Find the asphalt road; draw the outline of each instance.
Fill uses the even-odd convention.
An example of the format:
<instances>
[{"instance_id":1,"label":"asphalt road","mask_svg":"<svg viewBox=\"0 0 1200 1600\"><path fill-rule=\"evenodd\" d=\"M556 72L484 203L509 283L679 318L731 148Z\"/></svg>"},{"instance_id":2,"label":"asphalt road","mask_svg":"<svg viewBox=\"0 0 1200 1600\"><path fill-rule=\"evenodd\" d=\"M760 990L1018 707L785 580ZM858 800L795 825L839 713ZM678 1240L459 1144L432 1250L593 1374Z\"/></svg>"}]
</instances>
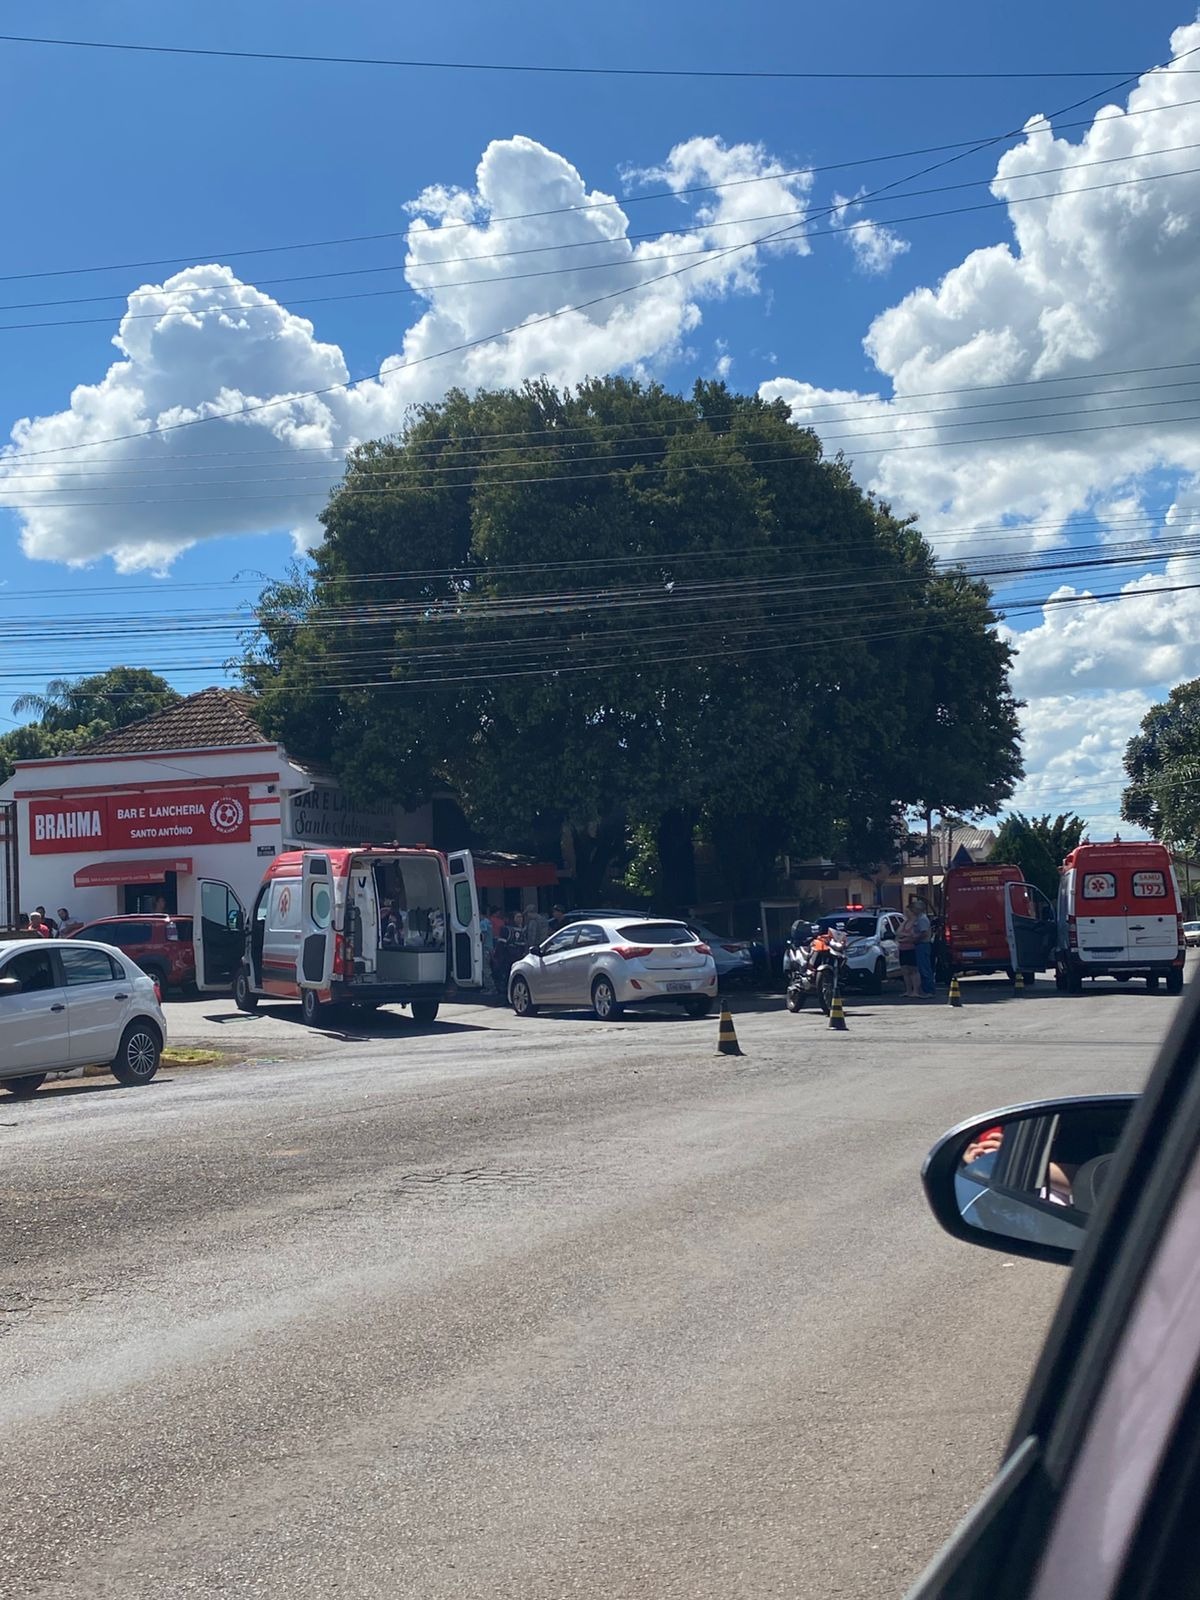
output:
<instances>
[{"instance_id":1,"label":"asphalt road","mask_svg":"<svg viewBox=\"0 0 1200 1600\"><path fill-rule=\"evenodd\" d=\"M1020 1000L983 981L966 984L966 1008L856 1001L845 1035L765 999L738 1010L742 1059L716 1056L716 1022L640 1016L607 1027L580 1017L518 1020L500 1009L453 1007L429 1029L384 1013L365 1030L311 1032L284 1006L243 1020L223 1001L171 1006L175 1039L237 1045L246 1064L167 1072L139 1091L92 1079L45 1089L30 1103L0 1102L0 1462L0 1592L7 1596L171 1600L175 1597L590 1598L899 1597L989 1477L1065 1275L953 1242L936 1229L919 1194L917 1168L932 1139L959 1117L1037 1095L1140 1087L1177 1001L1136 988L1060 998L1043 985Z\"/></svg>"}]
</instances>

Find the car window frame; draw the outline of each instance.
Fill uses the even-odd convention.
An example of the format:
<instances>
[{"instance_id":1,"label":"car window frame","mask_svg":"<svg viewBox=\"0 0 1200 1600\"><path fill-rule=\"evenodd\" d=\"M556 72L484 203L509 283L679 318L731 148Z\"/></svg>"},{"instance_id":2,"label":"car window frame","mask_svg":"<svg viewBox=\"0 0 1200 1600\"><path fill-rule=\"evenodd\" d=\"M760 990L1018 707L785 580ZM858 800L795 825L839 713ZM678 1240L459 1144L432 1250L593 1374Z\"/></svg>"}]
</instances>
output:
<instances>
[{"instance_id":1,"label":"car window frame","mask_svg":"<svg viewBox=\"0 0 1200 1600\"><path fill-rule=\"evenodd\" d=\"M118 970L118 963L108 952L86 942L70 947L64 947L54 951L62 984L67 990L82 989L106 983L126 982L126 975L123 969ZM71 961L90 956L106 962L109 969L108 977L90 979L83 982L72 982L70 976Z\"/></svg>"},{"instance_id":2,"label":"car window frame","mask_svg":"<svg viewBox=\"0 0 1200 1600\"><path fill-rule=\"evenodd\" d=\"M551 935L539 948L542 957L548 957L562 954L575 947L577 940L576 936L577 928L583 924L569 924Z\"/></svg>"},{"instance_id":3,"label":"car window frame","mask_svg":"<svg viewBox=\"0 0 1200 1600\"><path fill-rule=\"evenodd\" d=\"M53 981L48 989L60 989L64 987L61 968L57 958L57 951L52 945L43 949L29 948L12 952L0 966L0 978L8 975L11 968L16 962L28 956L43 957L48 961ZM23 987L20 994L50 992L46 988L27 992Z\"/></svg>"},{"instance_id":4,"label":"car window frame","mask_svg":"<svg viewBox=\"0 0 1200 1600\"><path fill-rule=\"evenodd\" d=\"M614 942L608 931L600 923L582 923L574 925L576 930L576 939L573 948L577 949L602 947L610 945Z\"/></svg>"}]
</instances>

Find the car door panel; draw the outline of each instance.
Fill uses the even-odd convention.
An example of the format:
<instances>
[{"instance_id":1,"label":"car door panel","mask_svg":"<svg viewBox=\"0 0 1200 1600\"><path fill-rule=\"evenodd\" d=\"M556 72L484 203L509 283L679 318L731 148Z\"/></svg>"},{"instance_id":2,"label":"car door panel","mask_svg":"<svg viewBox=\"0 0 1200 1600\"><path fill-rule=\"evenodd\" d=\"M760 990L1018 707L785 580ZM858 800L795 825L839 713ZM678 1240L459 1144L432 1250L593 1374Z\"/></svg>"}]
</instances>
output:
<instances>
[{"instance_id":1,"label":"car door panel","mask_svg":"<svg viewBox=\"0 0 1200 1600\"><path fill-rule=\"evenodd\" d=\"M563 959L561 968L563 976L561 993L562 1003L574 1006L585 1006L591 1004L591 984L598 952L607 944L607 936L599 925L580 924L577 929L576 943Z\"/></svg>"},{"instance_id":2,"label":"car door panel","mask_svg":"<svg viewBox=\"0 0 1200 1600\"><path fill-rule=\"evenodd\" d=\"M131 988L129 980L114 972L113 961L104 951L83 946L62 949L59 954L64 979L69 1033L69 1053L72 1066L82 1066L110 1062L116 1055L124 1025Z\"/></svg>"},{"instance_id":3,"label":"car door panel","mask_svg":"<svg viewBox=\"0 0 1200 1600\"><path fill-rule=\"evenodd\" d=\"M573 925L555 934L541 946L543 956L535 958L530 970L530 987L535 1003L542 1005L562 1005L566 979L566 962L575 945L578 932L577 926Z\"/></svg>"},{"instance_id":4,"label":"car door panel","mask_svg":"<svg viewBox=\"0 0 1200 1600\"><path fill-rule=\"evenodd\" d=\"M0 976L18 978L22 985L21 992L0 997L0 1056L6 1077L63 1069L70 1066L69 1027L65 993L50 950L18 952L0 967Z\"/></svg>"}]
</instances>

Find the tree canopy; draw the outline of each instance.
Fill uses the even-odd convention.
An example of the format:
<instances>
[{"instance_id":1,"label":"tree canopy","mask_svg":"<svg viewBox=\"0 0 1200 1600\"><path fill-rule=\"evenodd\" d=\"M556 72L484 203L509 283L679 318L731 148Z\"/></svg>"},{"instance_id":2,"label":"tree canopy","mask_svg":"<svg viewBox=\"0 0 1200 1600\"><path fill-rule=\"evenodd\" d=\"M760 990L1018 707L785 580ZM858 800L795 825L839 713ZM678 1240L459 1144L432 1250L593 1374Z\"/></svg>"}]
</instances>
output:
<instances>
[{"instance_id":1,"label":"tree canopy","mask_svg":"<svg viewBox=\"0 0 1200 1600\"><path fill-rule=\"evenodd\" d=\"M494 841L556 854L566 829L580 894L597 893L634 830L666 905L692 898L694 840L710 840L729 894L760 892L778 854L840 853L862 863L890 854L902 809L917 802L972 810L997 805L1020 775L1015 704L1008 688L1009 649L995 632L986 587L938 564L916 529L858 490L844 461L822 459L818 439L792 423L785 407L702 382L687 399L656 385L610 377L565 394L543 383L471 396L458 392L418 410L403 437L361 445L321 517L326 534L310 566L264 591L242 670L263 698L263 723L298 756L327 762L356 797L416 803L446 784Z\"/></svg>"},{"instance_id":2,"label":"tree canopy","mask_svg":"<svg viewBox=\"0 0 1200 1600\"><path fill-rule=\"evenodd\" d=\"M1086 820L1074 814L1060 814L1052 820L1049 814L1033 818L1014 812L1001 822L990 858L990 862L1014 865L1020 868L1026 881L1038 887L1052 903L1057 899L1060 865L1067 855L1079 844L1087 828Z\"/></svg>"},{"instance_id":3,"label":"tree canopy","mask_svg":"<svg viewBox=\"0 0 1200 1600\"><path fill-rule=\"evenodd\" d=\"M1173 687L1166 701L1153 705L1141 720L1140 729L1125 748L1124 765L1130 781L1122 796L1122 818L1149 831L1156 838L1194 851L1200 848L1200 678Z\"/></svg>"},{"instance_id":4,"label":"tree canopy","mask_svg":"<svg viewBox=\"0 0 1200 1600\"><path fill-rule=\"evenodd\" d=\"M8 779L17 760L52 757L80 747L103 734L145 718L176 703L181 697L164 678L146 668L115 667L104 672L75 679L58 678L49 682L43 695L27 694L13 702L14 715L34 713L35 719L0 736L0 782Z\"/></svg>"}]
</instances>

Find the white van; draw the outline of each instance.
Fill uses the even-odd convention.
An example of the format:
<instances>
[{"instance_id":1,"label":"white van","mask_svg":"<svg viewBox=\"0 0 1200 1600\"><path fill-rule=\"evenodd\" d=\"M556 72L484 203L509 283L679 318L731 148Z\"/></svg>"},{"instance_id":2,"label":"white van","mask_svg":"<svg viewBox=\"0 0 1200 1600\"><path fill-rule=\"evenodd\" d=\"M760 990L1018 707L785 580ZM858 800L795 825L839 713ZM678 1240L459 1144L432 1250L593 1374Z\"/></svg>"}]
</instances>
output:
<instances>
[{"instance_id":1,"label":"white van","mask_svg":"<svg viewBox=\"0 0 1200 1600\"><path fill-rule=\"evenodd\" d=\"M409 1005L416 1021L432 1022L449 986L473 990L482 987L482 956L478 899L471 855L467 852L441 853L430 848L367 847L286 852L273 860L264 878L245 927L245 953L233 976L234 998L240 1010L253 1012L262 998L299 1000L305 1022L318 1024L328 1004L348 1004L371 1009L388 1004ZM203 986L203 929L197 941L198 982Z\"/></svg>"},{"instance_id":2,"label":"white van","mask_svg":"<svg viewBox=\"0 0 1200 1600\"><path fill-rule=\"evenodd\" d=\"M1178 994L1183 989L1185 949L1181 901L1169 851L1161 843L1115 840L1108 843L1084 842L1068 855L1061 869L1055 960L1056 985L1061 992L1080 993L1084 977L1113 976L1119 983L1142 977L1153 991L1164 979L1167 993Z\"/></svg>"}]
</instances>

